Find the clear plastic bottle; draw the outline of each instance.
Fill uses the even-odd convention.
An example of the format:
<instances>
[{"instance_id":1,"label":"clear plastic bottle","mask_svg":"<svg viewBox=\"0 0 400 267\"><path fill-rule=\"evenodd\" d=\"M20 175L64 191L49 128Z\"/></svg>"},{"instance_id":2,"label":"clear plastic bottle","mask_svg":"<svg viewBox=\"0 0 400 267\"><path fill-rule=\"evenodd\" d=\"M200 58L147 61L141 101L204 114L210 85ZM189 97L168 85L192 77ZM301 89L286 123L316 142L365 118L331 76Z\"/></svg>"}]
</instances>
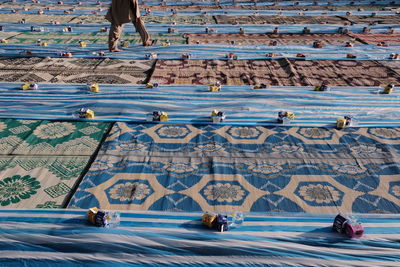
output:
<instances>
[{"instance_id":1,"label":"clear plastic bottle","mask_svg":"<svg viewBox=\"0 0 400 267\"><path fill-rule=\"evenodd\" d=\"M291 120L291 119L287 117L283 117L283 119L281 120L283 120L282 124L285 125L290 124Z\"/></svg>"},{"instance_id":2,"label":"clear plastic bottle","mask_svg":"<svg viewBox=\"0 0 400 267\"><path fill-rule=\"evenodd\" d=\"M243 212L239 211L236 211L231 213L232 219L230 226L231 227L237 227L243 224L244 220L244 217Z\"/></svg>"},{"instance_id":3,"label":"clear plastic bottle","mask_svg":"<svg viewBox=\"0 0 400 267\"><path fill-rule=\"evenodd\" d=\"M120 224L120 212L116 211L107 211L105 212L105 216L106 226L104 227L114 228L119 226Z\"/></svg>"}]
</instances>

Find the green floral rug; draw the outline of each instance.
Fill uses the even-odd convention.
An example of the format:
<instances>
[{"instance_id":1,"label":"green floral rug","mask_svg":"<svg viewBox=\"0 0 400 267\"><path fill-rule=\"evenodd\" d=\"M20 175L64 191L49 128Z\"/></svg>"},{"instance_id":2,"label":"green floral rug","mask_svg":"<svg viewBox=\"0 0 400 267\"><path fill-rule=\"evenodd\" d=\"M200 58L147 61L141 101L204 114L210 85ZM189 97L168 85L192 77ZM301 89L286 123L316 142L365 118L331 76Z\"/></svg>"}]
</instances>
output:
<instances>
[{"instance_id":1,"label":"green floral rug","mask_svg":"<svg viewBox=\"0 0 400 267\"><path fill-rule=\"evenodd\" d=\"M64 206L66 200L99 144L110 124L95 122L58 122L27 120L0 119L0 207L9 208L59 208Z\"/></svg>"},{"instance_id":2,"label":"green floral rug","mask_svg":"<svg viewBox=\"0 0 400 267\"><path fill-rule=\"evenodd\" d=\"M58 21L61 23L69 23L76 17L78 16L74 15L50 15L42 14L44 15L32 14L18 14L13 13L9 14L1 14L1 21L6 22L4 21L11 22L19 22L23 19L25 19L27 24L32 23L49 23L52 21Z\"/></svg>"},{"instance_id":3,"label":"green floral rug","mask_svg":"<svg viewBox=\"0 0 400 267\"><path fill-rule=\"evenodd\" d=\"M205 23L212 24L216 22L212 16L155 16L149 15L151 16L141 16L147 24L151 23L152 24L170 24L175 21L177 24L198 24ZM87 23L98 23L100 24L109 23L103 16L85 15L79 15L71 19L70 23L76 23L80 22Z\"/></svg>"},{"instance_id":4,"label":"green floral rug","mask_svg":"<svg viewBox=\"0 0 400 267\"><path fill-rule=\"evenodd\" d=\"M19 33L15 32L0 32L0 39L8 39L10 43L25 44L35 44L38 39L45 41L49 44L59 43L68 44L77 44L81 40L85 41L88 45L93 44L103 44L105 45L104 49L107 49L108 35L107 33L62 33L52 33L30 32ZM160 43L169 40L171 44L186 44L186 38L184 38L182 33L173 34L167 33L151 33L151 37L158 40ZM142 42L140 37L138 33L130 34L123 33L121 39L129 42L132 44L141 44Z\"/></svg>"},{"instance_id":5,"label":"green floral rug","mask_svg":"<svg viewBox=\"0 0 400 267\"><path fill-rule=\"evenodd\" d=\"M174 22L175 22L179 25L184 24L213 24L217 23L213 16L143 16L145 23L158 24L170 24Z\"/></svg>"}]
</instances>

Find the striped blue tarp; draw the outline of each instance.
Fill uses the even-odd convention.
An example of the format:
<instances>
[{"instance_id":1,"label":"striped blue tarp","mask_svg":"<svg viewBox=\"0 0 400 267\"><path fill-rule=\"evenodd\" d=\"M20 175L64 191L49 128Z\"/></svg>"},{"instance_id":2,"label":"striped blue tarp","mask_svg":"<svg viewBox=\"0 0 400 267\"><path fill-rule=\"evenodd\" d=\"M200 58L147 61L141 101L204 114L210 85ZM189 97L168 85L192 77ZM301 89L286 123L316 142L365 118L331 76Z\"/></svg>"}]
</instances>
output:
<instances>
[{"instance_id":1,"label":"striped blue tarp","mask_svg":"<svg viewBox=\"0 0 400 267\"><path fill-rule=\"evenodd\" d=\"M209 5L213 5L217 3L222 6L225 5L231 5L235 4L240 5L246 5L269 6L273 5L282 6L310 6L315 5L315 1L311 0L305 1L276 1L254 0L195 0L187 1L189 0L139 0L139 3L146 3L149 5L159 5L163 2L167 5L180 5L184 6ZM316 3L320 6L330 6L359 5L369 5L373 1L367 0L356 1L346 0L342 0L340 1L319 1ZM374 5L387 5L392 2L396 5L400 4L400 1L384 0L380 0L378 1L374 1ZM87 0L82 2L82 6L89 5L98 5L99 1L95 0ZM15 0L14 4L29 4L33 1L29 0ZM66 0L62 2L66 5L76 5L78 1L74 0ZM39 4L55 4L56 1L52 0L41 0ZM108 5L111 1L109 0L105 0L100 2L104 5ZM9 3L11 0L0 0L0 3Z\"/></svg>"},{"instance_id":2,"label":"striped blue tarp","mask_svg":"<svg viewBox=\"0 0 400 267\"><path fill-rule=\"evenodd\" d=\"M365 235L359 239L349 239L332 231L332 222L335 214L319 214L315 215L305 214L245 214L245 220L242 225L222 233L203 227L200 221L201 213L177 213L125 212L121 214L121 226L112 229L98 228L87 223L84 210L0 210L0 266L58 266L83 265L88 266L97 265L167 266L301 266L399 266L400 258L400 230L399 223L400 215L355 215L365 228Z\"/></svg>"},{"instance_id":3,"label":"striped blue tarp","mask_svg":"<svg viewBox=\"0 0 400 267\"><path fill-rule=\"evenodd\" d=\"M356 33L362 33L364 28L367 27L371 29L371 33L387 33L390 28L396 29L397 33L400 29L400 24L380 24L376 25L360 24L356 24L347 26L331 24L257 24L242 24L238 25L224 24L209 24L205 25L189 24L174 25L164 24L146 24L146 29L151 33L167 33L169 28L173 28L176 29L177 33L205 33L206 27L215 29L217 33L239 33L240 28L244 29L246 33L272 33L276 26L278 28L280 33L302 33L305 26L313 33L338 33L339 27L347 29L351 32ZM29 23L25 24L6 22L0 22L0 25L3 26L3 31L8 32L31 32L31 26L33 26L35 31L43 30L41 32L58 32L62 33L65 27L71 26L74 33L99 33L102 27L110 27L110 23L100 24L64 24L54 25L50 23ZM135 33L136 31L132 24L127 24L124 29L124 33ZM103 34L107 37L107 32Z\"/></svg>"},{"instance_id":4,"label":"striped blue tarp","mask_svg":"<svg viewBox=\"0 0 400 267\"><path fill-rule=\"evenodd\" d=\"M163 46L159 45L150 47L144 47L140 45L134 45L123 50L123 52L113 53L107 51L107 45L91 44L85 48L81 48L78 44L50 44L45 47L37 46L34 44L0 44L0 57L64 57L63 53L70 52L76 58L100 58L137 59L147 59L149 54L156 54L158 59L172 60L181 59L183 54L189 54L191 60L222 59L226 59L228 53L235 53L238 60L253 60L271 58L268 54L273 53L275 54L273 58L298 58L297 54L302 54L308 59L350 60L389 60L390 54L399 52L400 45L391 45L387 47L381 47L374 45L356 45L353 47L344 47L344 45L327 45L322 48L313 48L312 45L280 45L276 46L260 45L235 45L213 44L200 44ZM355 58L347 58L348 53L357 57ZM100 51L105 52L104 56L99 54Z\"/></svg>"},{"instance_id":5,"label":"striped blue tarp","mask_svg":"<svg viewBox=\"0 0 400 267\"><path fill-rule=\"evenodd\" d=\"M169 86L160 85L157 89L146 89L144 85L139 86L117 85L100 85L101 93L92 93L87 90L85 84L39 84L39 89L34 91L22 91L18 83L0 83L0 117L6 118L64 120L68 119L77 119L76 112L83 107L95 110L96 120L103 121L134 121L141 122L145 121L146 114L155 110L160 110L168 112L171 123L184 123L189 124L210 123L210 114L212 110L217 109L225 112L227 116L226 124L276 125L277 113L282 110L295 112L296 118L292 126L334 126L338 117L350 114L355 116L360 127L377 126L400 126L400 94L396 89L392 95L377 94L383 88L375 87L333 87L331 92L315 92L312 87L272 87L265 89L256 90L249 86L223 86L221 92L209 92L207 86L195 86L191 85Z\"/></svg>"},{"instance_id":6,"label":"striped blue tarp","mask_svg":"<svg viewBox=\"0 0 400 267\"><path fill-rule=\"evenodd\" d=\"M163 2L165 5L176 6L208 6L213 5L216 3L221 6L232 5L241 5L246 6L250 5L265 6L270 6L274 5L281 6L311 6L315 5L315 1L311 0L307 1L276 1L254 0L206 0L190 0L192 1L184 0L139 0L139 3L143 4L144 2L150 6L159 5ZM349 0L343 0L339 1L319 1L316 3L320 6L330 6L359 5L369 5L372 1L368 0L362 0L357 2ZM376 3L373 5L387 5L393 1L396 5L400 4L400 1L384 0L380 0L378 1L374 1ZM87 0L82 2L82 6L93 5L98 5L98 0ZM66 5L76 5L78 1L74 0L66 0L62 2ZM13 3L18 4L29 4L33 1L29 0L17 0ZM55 0L41 0L39 4L55 4ZM99 1L104 5L108 5L112 1L108 0L103 1ZM9 3L11 0L0 0L0 3Z\"/></svg>"},{"instance_id":7,"label":"striped blue tarp","mask_svg":"<svg viewBox=\"0 0 400 267\"><path fill-rule=\"evenodd\" d=\"M287 10L280 11L278 10L251 10L229 9L213 9L206 12L199 10L181 10L172 12L163 10L151 11L151 15L156 16L167 16L171 15L180 16L214 16L218 15L231 16L250 16L257 12L256 14L264 16L274 16L278 15L285 16L346 16L347 11L335 11L315 10L309 11ZM38 14L39 10L43 11L43 14L52 15L62 15L66 14L83 15L94 15L93 11L97 11L95 15L104 15L107 13L107 9L98 10L94 8L93 10L73 10L66 13L61 9L55 9L45 10L38 8L32 8L28 10L19 10L19 14ZM365 11L358 11L354 10L351 14L355 16L392 16L396 15L396 11L386 10L388 11L373 11L369 10ZM7 14L12 13L16 10L12 8L0 8L0 14ZM141 15L146 15L145 11L141 9Z\"/></svg>"}]
</instances>

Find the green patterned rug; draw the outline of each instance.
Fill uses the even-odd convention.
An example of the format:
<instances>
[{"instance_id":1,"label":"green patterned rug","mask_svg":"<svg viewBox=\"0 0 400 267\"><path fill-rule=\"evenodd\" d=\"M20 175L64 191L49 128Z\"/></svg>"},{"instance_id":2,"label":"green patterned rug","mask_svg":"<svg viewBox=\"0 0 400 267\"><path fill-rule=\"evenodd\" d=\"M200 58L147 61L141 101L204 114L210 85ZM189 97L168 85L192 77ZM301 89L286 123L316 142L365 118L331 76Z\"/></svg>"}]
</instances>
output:
<instances>
[{"instance_id":1,"label":"green patterned rug","mask_svg":"<svg viewBox=\"0 0 400 267\"><path fill-rule=\"evenodd\" d=\"M71 19L70 23L78 23L82 22L83 23L95 23L102 24L109 23L105 18L104 16L86 15L79 15L73 17L75 18Z\"/></svg>"},{"instance_id":2,"label":"green patterned rug","mask_svg":"<svg viewBox=\"0 0 400 267\"><path fill-rule=\"evenodd\" d=\"M143 16L145 23L160 24L170 24L175 21L178 25L183 24L213 24L217 23L213 16Z\"/></svg>"},{"instance_id":3,"label":"green patterned rug","mask_svg":"<svg viewBox=\"0 0 400 267\"><path fill-rule=\"evenodd\" d=\"M34 44L39 39L46 42L50 44L54 43L77 44L79 40L85 41L88 45L93 44L107 44L108 38L108 33L51 33L29 32L20 33L14 32L8 32L6 33L0 32L0 39L7 38L10 43L27 44ZM163 42L169 40L171 44L186 44L186 38L182 37L182 33L173 34L167 33L152 33L151 37L158 40L159 42ZM140 37L138 33L133 34L129 34L123 33L121 40L129 41L132 44L141 44L142 42ZM105 49L107 48L105 45Z\"/></svg>"},{"instance_id":4,"label":"green patterned rug","mask_svg":"<svg viewBox=\"0 0 400 267\"><path fill-rule=\"evenodd\" d=\"M76 17L78 16L74 15L48 15L42 14L44 15L28 14L17 14L13 13L11 14L1 14L1 21L6 22L4 21L11 22L19 22L23 19L25 19L27 24L31 22L38 23L48 23L52 21L58 21L61 23L69 23Z\"/></svg>"},{"instance_id":5,"label":"green patterned rug","mask_svg":"<svg viewBox=\"0 0 400 267\"><path fill-rule=\"evenodd\" d=\"M95 122L58 122L27 120L0 119L0 207L9 208L58 208L64 206L66 200L99 144L110 124Z\"/></svg>"},{"instance_id":6,"label":"green patterned rug","mask_svg":"<svg viewBox=\"0 0 400 267\"><path fill-rule=\"evenodd\" d=\"M19 32L8 32L0 31L0 39L9 39L16 36L20 34Z\"/></svg>"},{"instance_id":7,"label":"green patterned rug","mask_svg":"<svg viewBox=\"0 0 400 267\"><path fill-rule=\"evenodd\" d=\"M15 34L15 36L8 39L10 43L29 44L35 44L38 39L45 41L49 44L56 43L78 43L79 40L83 40L89 44L96 43L100 43L107 44L108 34L106 33L53 33L31 32L23 32L25 33ZM132 39L139 38L132 35Z\"/></svg>"},{"instance_id":8,"label":"green patterned rug","mask_svg":"<svg viewBox=\"0 0 400 267\"><path fill-rule=\"evenodd\" d=\"M151 16L142 16L145 22L145 23L160 24L170 24L175 21L177 24L198 24L205 23L212 24L216 22L212 16L155 16L149 15ZM76 23L80 22L87 23L101 23L99 24L109 23L103 16L85 15L79 15L71 19L70 23Z\"/></svg>"}]
</instances>

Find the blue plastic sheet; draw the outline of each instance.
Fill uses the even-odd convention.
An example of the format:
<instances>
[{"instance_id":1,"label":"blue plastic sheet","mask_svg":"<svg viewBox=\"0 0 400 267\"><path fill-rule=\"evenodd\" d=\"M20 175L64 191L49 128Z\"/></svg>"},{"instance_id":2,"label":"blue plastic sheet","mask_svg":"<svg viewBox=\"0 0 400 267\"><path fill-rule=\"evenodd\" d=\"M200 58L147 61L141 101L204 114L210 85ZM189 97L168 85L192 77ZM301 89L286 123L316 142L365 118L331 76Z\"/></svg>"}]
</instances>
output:
<instances>
[{"instance_id":1,"label":"blue plastic sheet","mask_svg":"<svg viewBox=\"0 0 400 267\"><path fill-rule=\"evenodd\" d=\"M34 91L22 91L18 83L0 83L0 117L7 118L34 119L77 119L77 111L81 108L89 108L95 111L95 120L104 121L132 121L145 122L147 114L155 110L168 111L170 123L211 123L210 115L212 110L217 109L225 112L227 116L225 124L278 125L276 119L279 111L293 111L296 115L296 119L289 125L298 126L335 126L337 118L350 114L355 116L359 127L378 126L400 126L400 92L396 91L389 95L377 94L384 88L374 87L333 87L331 92L315 92L312 87L272 87L265 89L252 89L252 86L223 86L221 92L209 92L207 86L182 85L178 86L166 86L162 85L154 89L148 89L144 86L112 85L100 85L100 93L92 93L88 91L85 84L39 84L39 89Z\"/></svg>"},{"instance_id":2,"label":"blue plastic sheet","mask_svg":"<svg viewBox=\"0 0 400 267\"><path fill-rule=\"evenodd\" d=\"M216 9L204 11L196 10L180 10L174 12L175 16L214 16L218 15L233 16L249 16L254 15L255 11L258 15L267 16L274 16L278 15L285 16L346 16L347 11L321 11L315 10L309 11L287 10L251 10L229 9ZM38 8L34 8L27 10L18 10L19 14L38 14L39 10L43 11L43 14L52 15L65 15L64 10L60 9L55 9L45 10ZM389 16L396 15L395 11L387 10L389 11L352 11L352 15L357 16L371 16L373 12L377 16ZM96 9L90 10L82 10L80 9L71 11L67 14L80 15L93 15L93 11L98 11L98 15L105 15L107 11L107 7L100 10ZM156 16L169 16L173 15L172 11L156 10L158 11L151 11L151 15ZM17 9L7 8L0 8L0 14L8 14ZM141 14L145 16L145 11L141 9Z\"/></svg>"},{"instance_id":3,"label":"blue plastic sheet","mask_svg":"<svg viewBox=\"0 0 400 267\"><path fill-rule=\"evenodd\" d=\"M281 6L310 6L315 5L313 0L305 1L273 1L255 0L251 1L249 0L245 1L241 0L219 0L215 1L211 0L201 0L203 1L195 0L190 1L186 0L172 0L138 0L142 5L143 1L149 5L160 5L163 1L166 5L175 6L189 6L193 5L206 6L214 5L217 1L220 6L231 5L242 5L246 6L250 5L265 6L270 6L274 5ZM343 0L339 1L319 1L316 3L320 6L328 6L359 5L369 5L373 1L365 0L357 1L357 2L349 0ZM378 1L374 1L376 5L387 5L394 1L388 0L382 0ZM98 5L96 0L81 1L84 6L91 5ZM78 1L76 0L66 0L62 2L66 5L76 5ZM15 0L14 4L15 3L20 4L29 4L32 2L28 0ZM41 0L39 4L55 4L55 1L49 0ZM112 1L108 0L101 1L103 5L107 5ZM10 2L10 0L1 0L0 3L6 3ZM395 5L399 4L399 0L395 0Z\"/></svg>"},{"instance_id":4,"label":"blue plastic sheet","mask_svg":"<svg viewBox=\"0 0 400 267\"><path fill-rule=\"evenodd\" d=\"M278 215L260 214L245 214L245 221L242 226L220 233L202 226L200 221L201 213L188 213L122 212L121 217L121 225L117 228L106 229L93 226L86 221L86 210L0 210L0 264L4 266L14 265L45 266L96 266L100 265L137 266L178 266L182 265L199 266L263 266L267 265L280 266L314 266L318 265L331 266L397 266L400 260L399 249L400 228L398 227L399 215L392 214L384 215L357 215L358 220L364 224L366 234L360 239L350 239L332 231L332 224L335 214L326 214L308 215L283 213Z\"/></svg>"},{"instance_id":5,"label":"blue plastic sheet","mask_svg":"<svg viewBox=\"0 0 400 267\"><path fill-rule=\"evenodd\" d=\"M327 45L322 48L313 48L312 45L280 45L276 46L260 45L214 45L210 44L204 45L181 45L144 47L139 45L135 45L124 49L123 52L114 53L108 52L106 45L93 44L89 45L85 48L81 48L78 44L50 44L44 47L34 45L16 44L0 44L0 57L33 57L63 57L63 53L70 52L76 58L103 58L136 59L146 59L151 54L156 54L158 59L182 59L182 54L190 54L190 60L219 59L227 59L227 53L235 53L237 59L244 60L253 60L269 58L268 53L275 53L274 58L297 58L298 53L302 54L308 59L350 60L389 60L390 54L399 52L400 45L391 45L387 47L382 47L374 45L356 45L353 47L344 47L344 45ZM347 58L347 53L356 56L356 58ZM98 55L102 50L106 55Z\"/></svg>"},{"instance_id":6,"label":"blue plastic sheet","mask_svg":"<svg viewBox=\"0 0 400 267\"><path fill-rule=\"evenodd\" d=\"M320 25L318 24L283 24L285 25L271 24L260 25L248 24L233 25L227 24L187 25L152 24L151 24L146 24L146 29L151 33L167 33L169 28L175 28L177 33L205 33L206 27L215 29L217 33L239 33L239 29L243 28L246 33L272 33L276 26L278 27L279 33L302 33L305 26L313 33L338 33L339 28L343 29L347 29L351 32L358 33L362 33L365 26L371 29L370 33L387 33L390 28L392 28L396 31L400 31L400 25L396 24L388 24L374 25L360 24L348 26L329 24ZM50 23L29 23L25 24L0 22L0 24L5 32L31 32L33 27L35 32L41 31L44 32L57 32L62 33L65 27L71 26L73 33L93 33L100 32L101 28L106 27L110 27L110 23L102 24L65 24L53 25ZM135 33L136 31L131 24L127 24L124 29L124 33Z\"/></svg>"}]
</instances>

